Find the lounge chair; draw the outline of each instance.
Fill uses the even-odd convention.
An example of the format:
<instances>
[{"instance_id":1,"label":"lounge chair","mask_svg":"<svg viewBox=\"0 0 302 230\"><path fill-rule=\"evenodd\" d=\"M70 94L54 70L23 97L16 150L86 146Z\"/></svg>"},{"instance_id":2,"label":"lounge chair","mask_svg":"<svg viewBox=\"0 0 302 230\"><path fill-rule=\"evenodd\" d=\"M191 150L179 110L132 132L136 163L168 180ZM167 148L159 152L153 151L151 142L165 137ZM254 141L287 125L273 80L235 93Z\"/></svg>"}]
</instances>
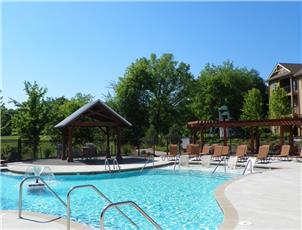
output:
<instances>
[{"instance_id":1,"label":"lounge chair","mask_svg":"<svg viewBox=\"0 0 302 230\"><path fill-rule=\"evenodd\" d=\"M260 163L269 163L271 160L269 156L268 158L269 148L271 146L267 145L263 145L259 147L259 150L257 155L256 158Z\"/></svg>"},{"instance_id":2,"label":"lounge chair","mask_svg":"<svg viewBox=\"0 0 302 230\"><path fill-rule=\"evenodd\" d=\"M222 152L223 146L219 145L215 145L214 148L214 152L212 156L212 159L215 160L220 160L221 156L222 156Z\"/></svg>"},{"instance_id":3,"label":"lounge chair","mask_svg":"<svg viewBox=\"0 0 302 230\"><path fill-rule=\"evenodd\" d=\"M236 168L236 166L238 161L238 157L236 156L230 156L227 162L227 168L231 170L237 169Z\"/></svg>"},{"instance_id":4,"label":"lounge chair","mask_svg":"<svg viewBox=\"0 0 302 230\"><path fill-rule=\"evenodd\" d=\"M199 156L199 152L200 148L198 144L190 144L187 152L187 156L188 154L190 158L196 157L197 159Z\"/></svg>"},{"instance_id":5,"label":"lounge chair","mask_svg":"<svg viewBox=\"0 0 302 230\"><path fill-rule=\"evenodd\" d=\"M175 160L178 153L178 145L176 144L170 144L169 149L169 154L168 152L167 159L169 160L173 160L173 159Z\"/></svg>"},{"instance_id":6,"label":"lounge chair","mask_svg":"<svg viewBox=\"0 0 302 230\"><path fill-rule=\"evenodd\" d=\"M204 145L200 153L199 152L199 156L209 155L210 153L210 146L208 145Z\"/></svg>"},{"instance_id":7,"label":"lounge chair","mask_svg":"<svg viewBox=\"0 0 302 230\"><path fill-rule=\"evenodd\" d=\"M221 153L222 157L223 157L227 158L229 154L229 146L223 146L222 149Z\"/></svg>"},{"instance_id":8,"label":"lounge chair","mask_svg":"<svg viewBox=\"0 0 302 230\"><path fill-rule=\"evenodd\" d=\"M291 146L289 145L282 145L281 149L280 154L275 156L275 158L279 159L280 160L291 160L291 158L289 156Z\"/></svg>"},{"instance_id":9,"label":"lounge chair","mask_svg":"<svg viewBox=\"0 0 302 230\"><path fill-rule=\"evenodd\" d=\"M238 147L237 145L236 154L237 158L238 156L238 161L246 161L247 157L246 158L247 149L247 145L239 145Z\"/></svg>"}]
</instances>

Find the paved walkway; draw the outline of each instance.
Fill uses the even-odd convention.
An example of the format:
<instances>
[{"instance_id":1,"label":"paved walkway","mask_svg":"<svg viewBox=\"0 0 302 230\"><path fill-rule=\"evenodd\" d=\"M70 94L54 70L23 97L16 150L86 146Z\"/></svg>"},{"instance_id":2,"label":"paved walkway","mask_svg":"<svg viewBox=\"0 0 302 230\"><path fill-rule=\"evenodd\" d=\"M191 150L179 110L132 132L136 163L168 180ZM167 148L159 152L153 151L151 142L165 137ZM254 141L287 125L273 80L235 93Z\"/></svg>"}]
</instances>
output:
<instances>
[{"instance_id":1,"label":"paved walkway","mask_svg":"<svg viewBox=\"0 0 302 230\"><path fill-rule=\"evenodd\" d=\"M59 174L82 173L105 173L109 171L105 169L104 159L93 160L87 161L80 161L68 162L58 159L49 159L45 160L39 160L32 162L19 162L11 163L7 164L7 170L18 173L24 173L28 167L36 165L43 166L49 166L54 174ZM146 158L130 157L124 157L122 163L120 163L120 167L121 171L124 171L136 169L140 169L144 166L146 162ZM172 162L164 161L159 157L154 157L154 166L157 167L164 166L169 164ZM146 168L154 167L151 161L146 166ZM112 161L110 159L111 169L112 171L113 169Z\"/></svg>"},{"instance_id":2,"label":"paved walkway","mask_svg":"<svg viewBox=\"0 0 302 230\"><path fill-rule=\"evenodd\" d=\"M294 162L283 162L281 163L275 163L274 166L278 166L283 169L273 170L269 170L262 173L257 173L243 177L240 179L226 186L224 193L226 197L230 202L237 212L230 215L226 215L231 222L238 217L236 226L235 224L235 229L240 230L296 230L302 229L301 221L302 217L301 208L302 210L302 176L302 163Z\"/></svg>"},{"instance_id":3,"label":"paved walkway","mask_svg":"<svg viewBox=\"0 0 302 230\"><path fill-rule=\"evenodd\" d=\"M18 218L18 211L10 211L6 210L2 211L0 209L0 229L11 229L9 230L17 229L21 229L42 230L40 229L47 230L66 230L66 220L60 217L56 217L42 214L38 213L23 211L22 214L22 218ZM71 221L71 230L86 230L91 229L87 226Z\"/></svg>"}]
</instances>

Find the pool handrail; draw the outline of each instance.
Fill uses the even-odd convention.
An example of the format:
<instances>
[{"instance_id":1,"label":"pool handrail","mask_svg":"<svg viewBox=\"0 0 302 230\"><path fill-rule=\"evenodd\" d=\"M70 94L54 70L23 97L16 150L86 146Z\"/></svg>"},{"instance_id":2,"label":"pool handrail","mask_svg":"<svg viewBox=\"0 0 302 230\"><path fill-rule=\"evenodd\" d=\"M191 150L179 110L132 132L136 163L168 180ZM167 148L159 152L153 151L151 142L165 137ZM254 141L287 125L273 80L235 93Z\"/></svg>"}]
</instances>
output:
<instances>
[{"instance_id":1,"label":"pool handrail","mask_svg":"<svg viewBox=\"0 0 302 230\"><path fill-rule=\"evenodd\" d=\"M31 177L27 177L22 180L19 186L19 194L18 211L18 217L21 218L22 214L22 207L23 189L23 185L25 181L32 179L39 179L49 190L66 208L67 206L67 205L59 196L43 179L39 176L29 176Z\"/></svg>"},{"instance_id":2,"label":"pool handrail","mask_svg":"<svg viewBox=\"0 0 302 230\"><path fill-rule=\"evenodd\" d=\"M70 196L73 191L82 188L90 188L94 190L98 195L109 203L109 205L114 203L113 202L99 190L96 186L89 184L85 185L79 185L75 186L70 189L69 190L67 194L67 204L66 208L67 224L67 230L70 230L70 218L71 214L70 201ZM129 217L122 211L117 207L115 207L119 213L123 216L133 225L137 228L139 227L132 221L130 217Z\"/></svg>"},{"instance_id":3,"label":"pool handrail","mask_svg":"<svg viewBox=\"0 0 302 230\"><path fill-rule=\"evenodd\" d=\"M116 167L120 173L120 166L116 158L114 158L113 161L113 168L115 171Z\"/></svg>"},{"instance_id":4,"label":"pool handrail","mask_svg":"<svg viewBox=\"0 0 302 230\"><path fill-rule=\"evenodd\" d=\"M152 156L149 156L146 161L142 168L141 168L140 172L142 172L145 168L147 165L147 163L148 165L151 161L153 165L152 167L154 168L154 156L150 157Z\"/></svg>"},{"instance_id":5,"label":"pool handrail","mask_svg":"<svg viewBox=\"0 0 302 230\"><path fill-rule=\"evenodd\" d=\"M119 206L128 205L132 206L133 207L143 215L156 229L161 230L163 230L162 229L158 223L151 217L138 205L135 202L131 201L124 201L122 202L112 203L106 206L102 211L100 215L100 222L101 230L104 230L105 228L104 223L105 213L111 208L118 208Z\"/></svg>"},{"instance_id":6,"label":"pool handrail","mask_svg":"<svg viewBox=\"0 0 302 230\"><path fill-rule=\"evenodd\" d=\"M250 159L249 158L244 169L242 175L245 175L245 173L249 165L250 164L251 164L250 169L251 173L250 171L251 175L253 173L253 169L252 160Z\"/></svg>"},{"instance_id":7,"label":"pool handrail","mask_svg":"<svg viewBox=\"0 0 302 230\"><path fill-rule=\"evenodd\" d=\"M218 163L214 169L211 174L212 176L216 171L218 167L219 167L222 160L224 160L224 165L223 163L224 168L224 172L226 172L226 168L227 164L226 162L227 158L225 157L221 157Z\"/></svg>"},{"instance_id":8,"label":"pool handrail","mask_svg":"<svg viewBox=\"0 0 302 230\"><path fill-rule=\"evenodd\" d=\"M108 170L110 174L111 172L110 163L109 162L107 157L106 157L104 162L105 166L105 170L107 170L107 166L108 166Z\"/></svg>"}]
</instances>

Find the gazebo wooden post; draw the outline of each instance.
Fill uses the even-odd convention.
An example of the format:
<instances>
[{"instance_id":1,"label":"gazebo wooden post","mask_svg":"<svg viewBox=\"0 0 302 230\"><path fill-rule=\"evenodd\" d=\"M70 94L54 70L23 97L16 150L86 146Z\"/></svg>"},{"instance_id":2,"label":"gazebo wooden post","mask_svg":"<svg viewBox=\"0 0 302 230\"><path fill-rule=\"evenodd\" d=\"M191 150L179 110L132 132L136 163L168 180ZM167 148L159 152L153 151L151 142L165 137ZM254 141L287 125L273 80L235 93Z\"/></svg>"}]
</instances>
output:
<instances>
[{"instance_id":1,"label":"gazebo wooden post","mask_svg":"<svg viewBox=\"0 0 302 230\"><path fill-rule=\"evenodd\" d=\"M107 139L106 152L106 158L111 158L110 149L110 131L109 127L106 127L106 135Z\"/></svg>"},{"instance_id":2,"label":"gazebo wooden post","mask_svg":"<svg viewBox=\"0 0 302 230\"><path fill-rule=\"evenodd\" d=\"M254 154L254 127L251 127L250 130L250 139L251 153Z\"/></svg>"},{"instance_id":3,"label":"gazebo wooden post","mask_svg":"<svg viewBox=\"0 0 302 230\"><path fill-rule=\"evenodd\" d=\"M66 136L67 134L66 129L65 127L62 131L62 153L61 158L62 160L66 160L67 159L66 154Z\"/></svg>"},{"instance_id":4,"label":"gazebo wooden post","mask_svg":"<svg viewBox=\"0 0 302 230\"><path fill-rule=\"evenodd\" d=\"M120 126L116 127L117 141L117 155L116 157L118 161L121 160L122 160L121 152L120 139L121 138L120 131L120 127L118 127Z\"/></svg>"},{"instance_id":5,"label":"gazebo wooden post","mask_svg":"<svg viewBox=\"0 0 302 230\"><path fill-rule=\"evenodd\" d=\"M227 146L228 137L227 134L227 130L226 126L223 126L224 134L224 146Z\"/></svg>"},{"instance_id":6,"label":"gazebo wooden post","mask_svg":"<svg viewBox=\"0 0 302 230\"><path fill-rule=\"evenodd\" d=\"M284 126L280 126L280 146L284 145Z\"/></svg>"},{"instance_id":7,"label":"gazebo wooden post","mask_svg":"<svg viewBox=\"0 0 302 230\"><path fill-rule=\"evenodd\" d=\"M68 138L68 159L67 157L68 162L73 162L73 158L72 147L72 137L73 127L69 126L68 129L68 136L67 134Z\"/></svg>"}]
</instances>

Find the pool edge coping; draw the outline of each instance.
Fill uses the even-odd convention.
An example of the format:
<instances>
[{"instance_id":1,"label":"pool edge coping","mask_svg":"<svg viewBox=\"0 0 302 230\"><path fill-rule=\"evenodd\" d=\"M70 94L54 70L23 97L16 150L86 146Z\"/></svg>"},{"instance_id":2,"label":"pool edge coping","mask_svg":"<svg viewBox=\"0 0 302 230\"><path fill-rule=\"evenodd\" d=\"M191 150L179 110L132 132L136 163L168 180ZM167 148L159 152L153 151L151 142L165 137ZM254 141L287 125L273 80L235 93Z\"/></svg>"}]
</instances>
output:
<instances>
[{"instance_id":1,"label":"pool edge coping","mask_svg":"<svg viewBox=\"0 0 302 230\"><path fill-rule=\"evenodd\" d=\"M40 218L46 221L45 224L47 224L48 218L52 218L53 220L54 221L66 227L67 220L62 216L56 216L48 214L37 212L35 212L23 210L22 213L24 215L28 215L32 217L35 217ZM76 221L70 220L70 225L72 229L77 230L92 230L90 229L92 228L87 225ZM18 210L0 210L0 213L5 213L16 214L16 218L20 218L18 216ZM22 216L21 218L23 218Z\"/></svg>"}]
</instances>

